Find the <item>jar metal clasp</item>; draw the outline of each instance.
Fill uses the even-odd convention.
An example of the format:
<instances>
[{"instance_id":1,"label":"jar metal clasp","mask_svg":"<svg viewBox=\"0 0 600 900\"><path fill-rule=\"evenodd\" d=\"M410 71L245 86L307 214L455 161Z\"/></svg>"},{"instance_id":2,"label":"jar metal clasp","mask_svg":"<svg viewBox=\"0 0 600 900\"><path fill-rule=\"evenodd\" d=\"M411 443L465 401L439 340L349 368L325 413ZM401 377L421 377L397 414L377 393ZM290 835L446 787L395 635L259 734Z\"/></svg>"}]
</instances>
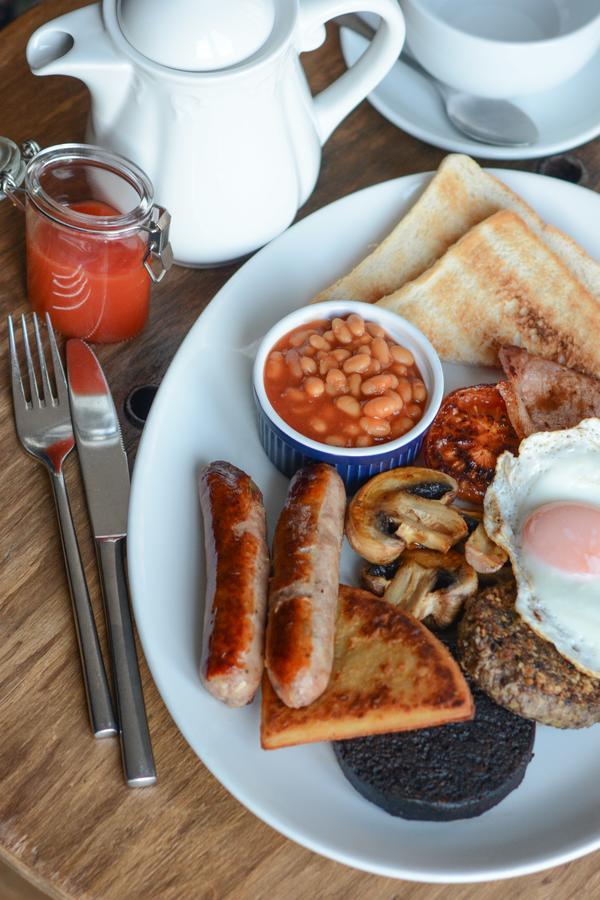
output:
<instances>
[{"instance_id":1,"label":"jar metal clasp","mask_svg":"<svg viewBox=\"0 0 600 900\"><path fill-rule=\"evenodd\" d=\"M152 209L152 217L150 223L146 226L149 236L147 253L144 259L144 266L154 283L160 282L173 263L173 255L169 239L169 232L171 217L167 210L163 206L154 205Z\"/></svg>"},{"instance_id":2,"label":"jar metal clasp","mask_svg":"<svg viewBox=\"0 0 600 900\"><path fill-rule=\"evenodd\" d=\"M32 159L40 152L41 148L39 144L33 139L27 139L20 145L20 157L15 147L18 158L13 157L12 161L12 171L7 169L0 171L0 201L4 195L13 202L14 205L23 210L26 209L20 195L26 193L25 189L21 186L28 163Z\"/></svg>"}]
</instances>

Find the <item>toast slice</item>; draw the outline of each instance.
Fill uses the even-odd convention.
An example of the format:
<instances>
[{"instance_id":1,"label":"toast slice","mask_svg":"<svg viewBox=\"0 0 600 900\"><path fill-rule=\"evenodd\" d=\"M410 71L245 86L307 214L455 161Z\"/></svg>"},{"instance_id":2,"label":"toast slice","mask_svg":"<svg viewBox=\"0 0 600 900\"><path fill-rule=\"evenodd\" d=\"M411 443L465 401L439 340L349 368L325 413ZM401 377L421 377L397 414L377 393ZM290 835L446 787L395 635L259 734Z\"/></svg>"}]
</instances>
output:
<instances>
[{"instance_id":1,"label":"toast slice","mask_svg":"<svg viewBox=\"0 0 600 900\"><path fill-rule=\"evenodd\" d=\"M445 255L421 276L377 303L408 319L425 333L443 360L470 364L497 365L500 345L516 345L534 354L591 375L600 376L600 343L598 339L600 308L597 301L556 254L551 251L543 240L534 234L517 214L506 210L494 214L472 229L447 251Z\"/></svg>"},{"instance_id":2,"label":"toast slice","mask_svg":"<svg viewBox=\"0 0 600 900\"><path fill-rule=\"evenodd\" d=\"M548 225L516 194L498 179L481 169L473 159L463 154L450 154L444 158L437 172L416 202L385 239L350 272L317 295L314 302L335 299L351 299L374 302L398 289L405 283L418 277L475 225L503 208L517 213L529 227L566 265L590 293L600 300L600 264L587 254L575 241L553 226Z\"/></svg>"},{"instance_id":3,"label":"toast slice","mask_svg":"<svg viewBox=\"0 0 600 900\"><path fill-rule=\"evenodd\" d=\"M373 734L430 727L472 718L474 713L472 696L459 667L443 644L420 622L397 607L363 590L340 585L337 615L333 671L327 689L315 702L303 708L289 708L279 700L266 676L262 680L261 746L266 750L311 742L349 738Z\"/></svg>"}]
</instances>

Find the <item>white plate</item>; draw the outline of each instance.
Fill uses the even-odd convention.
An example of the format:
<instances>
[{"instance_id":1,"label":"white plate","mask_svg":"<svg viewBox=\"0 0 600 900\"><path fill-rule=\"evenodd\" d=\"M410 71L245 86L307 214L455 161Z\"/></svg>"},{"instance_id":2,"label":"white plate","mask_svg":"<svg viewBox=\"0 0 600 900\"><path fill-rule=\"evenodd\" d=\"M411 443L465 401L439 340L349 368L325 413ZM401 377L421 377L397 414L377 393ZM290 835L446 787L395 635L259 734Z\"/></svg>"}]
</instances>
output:
<instances>
[{"instance_id":1,"label":"white plate","mask_svg":"<svg viewBox=\"0 0 600 900\"><path fill-rule=\"evenodd\" d=\"M559 153L580 145L596 137L600 132L600 50L577 75L555 89L533 95L518 98L514 101L531 117L539 132L539 140L534 146L511 148L481 143L462 135L447 119L439 93L428 79L398 61L368 99L381 114L395 125L418 139L447 150L467 153L481 158L501 160L534 158ZM363 53L367 43L361 36L342 27L341 32L341 46L345 61L350 66Z\"/></svg>"},{"instance_id":2,"label":"white plate","mask_svg":"<svg viewBox=\"0 0 600 900\"><path fill-rule=\"evenodd\" d=\"M419 174L384 183L347 197L304 219L249 260L220 291L186 337L161 385L143 433L134 471L129 522L129 569L135 615L146 658L167 707L192 748L223 785L252 812L290 838L319 853L364 870L405 879L439 882L488 880L524 874L575 858L600 846L600 726L581 731L561 731L539 726L534 755L522 785L498 806L475 819L446 823L409 822L391 817L356 793L340 772L329 743L265 752L259 748L259 704L239 710L228 709L204 691L196 675L203 594L203 556L195 477L198 466L214 459L226 459L249 472L264 493L271 531L284 499L288 484L263 455L256 431L251 394L252 354L258 340L276 320L301 305L365 254L369 246L385 235L431 176ZM498 174L548 221L562 227L600 259L600 197L582 188L527 173L502 171ZM478 381L482 373L468 367L448 367L447 388ZM355 558L346 547L342 562L343 579L353 579Z\"/></svg>"}]
</instances>

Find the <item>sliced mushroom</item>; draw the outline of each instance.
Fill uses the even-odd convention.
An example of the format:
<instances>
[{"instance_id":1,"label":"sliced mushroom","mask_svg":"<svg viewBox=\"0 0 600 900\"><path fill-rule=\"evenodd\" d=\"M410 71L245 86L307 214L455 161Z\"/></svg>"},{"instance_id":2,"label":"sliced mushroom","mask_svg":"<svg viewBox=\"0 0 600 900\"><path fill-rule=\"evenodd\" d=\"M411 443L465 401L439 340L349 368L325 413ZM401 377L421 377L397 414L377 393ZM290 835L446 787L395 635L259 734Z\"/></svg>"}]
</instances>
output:
<instances>
[{"instance_id":1,"label":"sliced mushroom","mask_svg":"<svg viewBox=\"0 0 600 900\"><path fill-rule=\"evenodd\" d=\"M428 620L438 627L447 627L454 621L461 609L465 599L476 592L478 584L477 574L458 552L443 553L427 550L407 550L393 565L398 567L383 594L385 600L399 606L419 619ZM383 575L372 571L383 567L370 566L361 573L363 583L372 590L375 578L378 594L385 579Z\"/></svg>"},{"instance_id":2,"label":"sliced mushroom","mask_svg":"<svg viewBox=\"0 0 600 900\"><path fill-rule=\"evenodd\" d=\"M439 550L446 550L467 534L467 527L462 516L447 506L459 491L456 481L444 473L417 467L406 467L392 470L374 477L359 490L349 504L346 522L346 533L349 543L358 554L372 563L385 564L392 562L406 547L423 546Z\"/></svg>"},{"instance_id":3,"label":"sliced mushroom","mask_svg":"<svg viewBox=\"0 0 600 900\"><path fill-rule=\"evenodd\" d=\"M445 552L458 541L467 535L467 526L463 517L452 508L444 505L437 501L427 500L400 492L392 501L386 501L382 509L383 514L399 520L396 533L405 543L407 547L424 547L441 552Z\"/></svg>"},{"instance_id":4,"label":"sliced mushroom","mask_svg":"<svg viewBox=\"0 0 600 900\"><path fill-rule=\"evenodd\" d=\"M372 564L367 564L363 566L360 572L360 580L362 587L380 597L384 595L386 590L397 571L400 564L401 557L386 565Z\"/></svg>"},{"instance_id":5,"label":"sliced mushroom","mask_svg":"<svg viewBox=\"0 0 600 900\"><path fill-rule=\"evenodd\" d=\"M482 521L470 535L465 544L465 557L467 561L478 573L487 574L495 573L504 566L508 558L506 552L499 546L492 541L488 535Z\"/></svg>"},{"instance_id":6,"label":"sliced mushroom","mask_svg":"<svg viewBox=\"0 0 600 900\"><path fill-rule=\"evenodd\" d=\"M453 507L463 518L467 526L469 536L471 535L482 521L483 517L483 511L478 509L455 506Z\"/></svg>"}]
</instances>

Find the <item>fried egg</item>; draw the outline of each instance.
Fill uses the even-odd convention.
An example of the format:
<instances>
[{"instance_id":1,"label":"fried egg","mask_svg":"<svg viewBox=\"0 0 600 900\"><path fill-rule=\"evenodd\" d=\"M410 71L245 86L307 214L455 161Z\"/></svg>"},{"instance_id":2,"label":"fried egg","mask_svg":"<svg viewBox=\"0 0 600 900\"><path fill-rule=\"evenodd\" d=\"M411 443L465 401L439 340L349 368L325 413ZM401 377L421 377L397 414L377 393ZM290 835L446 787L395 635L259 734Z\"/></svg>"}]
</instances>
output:
<instances>
[{"instance_id":1,"label":"fried egg","mask_svg":"<svg viewBox=\"0 0 600 900\"><path fill-rule=\"evenodd\" d=\"M516 608L521 616L536 633L552 643L561 654L578 668L600 678L600 419L591 417L570 430L535 433L521 442L518 458L507 451L499 458L494 479L486 494L484 504L484 523L489 536L507 552L511 561L518 589Z\"/></svg>"}]
</instances>

